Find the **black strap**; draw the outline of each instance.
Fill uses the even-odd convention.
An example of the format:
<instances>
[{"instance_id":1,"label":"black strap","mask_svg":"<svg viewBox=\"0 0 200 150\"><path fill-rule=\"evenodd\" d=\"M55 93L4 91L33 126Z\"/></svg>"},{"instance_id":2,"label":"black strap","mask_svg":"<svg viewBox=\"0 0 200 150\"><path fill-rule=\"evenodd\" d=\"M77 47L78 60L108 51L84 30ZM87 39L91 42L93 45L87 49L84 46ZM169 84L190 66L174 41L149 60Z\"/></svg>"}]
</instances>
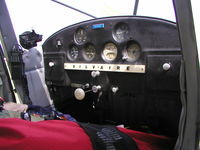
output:
<instances>
[{"instance_id":1,"label":"black strap","mask_svg":"<svg viewBox=\"0 0 200 150\"><path fill-rule=\"evenodd\" d=\"M92 124L86 123L80 123L79 121L79 124L84 130L87 133L91 140L92 144L94 150L139 150L135 141L127 135L118 130L115 126L101 125Z\"/></svg>"}]
</instances>

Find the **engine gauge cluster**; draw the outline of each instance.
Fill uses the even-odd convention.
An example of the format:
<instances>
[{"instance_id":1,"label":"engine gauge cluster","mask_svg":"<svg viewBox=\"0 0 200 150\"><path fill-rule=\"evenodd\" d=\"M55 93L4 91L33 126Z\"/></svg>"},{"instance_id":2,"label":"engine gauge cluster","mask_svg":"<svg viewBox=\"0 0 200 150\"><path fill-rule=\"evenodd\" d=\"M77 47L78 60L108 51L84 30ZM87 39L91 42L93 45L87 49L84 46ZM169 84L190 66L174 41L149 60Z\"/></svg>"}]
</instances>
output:
<instances>
[{"instance_id":1,"label":"engine gauge cluster","mask_svg":"<svg viewBox=\"0 0 200 150\"><path fill-rule=\"evenodd\" d=\"M125 21L123 22L120 21L115 23L109 24L103 24L104 26L100 28L93 28L93 25L88 25L86 26L82 25L73 30L73 32L71 40L67 40L70 42L68 45L72 45L68 47L67 53L68 59L71 61L90 62L99 61L97 62L109 63L114 62L112 63L117 63L117 61L130 63L135 62L140 58L141 54L141 49L140 44L136 41L135 40L132 35L133 31L131 28L131 25L127 22ZM98 25L100 24L96 24L94 25ZM116 58L121 58L121 61L120 59ZM65 45L65 43L62 44Z\"/></svg>"},{"instance_id":2,"label":"engine gauge cluster","mask_svg":"<svg viewBox=\"0 0 200 150\"><path fill-rule=\"evenodd\" d=\"M104 47L102 54L103 59L108 62L114 61L116 59L117 55L118 52L117 47L114 43L107 43Z\"/></svg>"}]
</instances>

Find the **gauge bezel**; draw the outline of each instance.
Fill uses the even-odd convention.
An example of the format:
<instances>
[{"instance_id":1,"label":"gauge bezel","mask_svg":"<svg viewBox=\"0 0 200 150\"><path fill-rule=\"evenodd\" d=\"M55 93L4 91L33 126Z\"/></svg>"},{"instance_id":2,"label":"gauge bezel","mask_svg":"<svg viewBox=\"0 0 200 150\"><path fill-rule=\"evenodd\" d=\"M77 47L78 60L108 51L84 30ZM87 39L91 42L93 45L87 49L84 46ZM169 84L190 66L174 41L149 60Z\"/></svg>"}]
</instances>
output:
<instances>
[{"instance_id":1,"label":"gauge bezel","mask_svg":"<svg viewBox=\"0 0 200 150\"><path fill-rule=\"evenodd\" d=\"M130 41L128 42L127 42L126 46L123 51L123 57L127 58L126 59L126 61L130 62L134 62L138 60L139 59L141 55L141 50L142 52L140 44L138 42L134 41ZM135 54L134 58L132 57L128 54L129 52L128 51L129 47L133 46L131 45L136 45L138 49L137 52L137 54Z\"/></svg>"},{"instance_id":2,"label":"gauge bezel","mask_svg":"<svg viewBox=\"0 0 200 150\"><path fill-rule=\"evenodd\" d=\"M89 43L87 43L84 47L83 51L82 52L83 57L86 61L90 61L94 60L94 59L96 56L96 49L94 45L95 44ZM86 53L86 51L89 46L92 46L94 49L94 54L92 58L89 58Z\"/></svg>"},{"instance_id":3,"label":"gauge bezel","mask_svg":"<svg viewBox=\"0 0 200 150\"><path fill-rule=\"evenodd\" d=\"M76 44L81 45L85 43L86 43L87 39L87 33L85 28L81 27L77 28L74 34L74 40ZM84 41L79 41L78 38L78 33L82 31L79 30L82 30L84 32L85 36L85 37Z\"/></svg>"},{"instance_id":4,"label":"gauge bezel","mask_svg":"<svg viewBox=\"0 0 200 150\"><path fill-rule=\"evenodd\" d=\"M116 61L116 59L118 55L118 48L116 44L112 42L108 42L104 44L103 49L101 55L104 61L109 62L113 62L115 59ZM108 44L111 44L115 46L116 48L116 55L113 59L109 59L108 57L104 55L104 51L107 49L105 49Z\"/></svg>"},{"instance_id":5,"label":"gauge bezel","mask_svg":"<svg viewBox=\"0 0 200 150\"><path fill-rule=\"evenodd\" d=\"M74 44L72 44L68 47L70 48L67 50L67 56L70 61L74 61L78 59L80 51L79 50L78 46ZM74 46L77 50L78 52L78 56L77 54L76 58L72 58L71 53L70 55L70 51L71 51Z\"/></svg>"},{"instance_id":6,"label":"gauge bezel","mask_svg":"<svg viewBox=\"0 0 200 150\"><path fill-rule=\"evenodd\" d=\"M114 26L112 34L114 40L118 42L123 42L129 38L129 36L128 36L130 31L128 30L130 30L128 24L124 22L119 22ZM126 32L123 36L123 37L121 40L117 35L117 30L121 27L124 26L126 26L127 29L122 32Z\"/></svg>"}]
</instances>

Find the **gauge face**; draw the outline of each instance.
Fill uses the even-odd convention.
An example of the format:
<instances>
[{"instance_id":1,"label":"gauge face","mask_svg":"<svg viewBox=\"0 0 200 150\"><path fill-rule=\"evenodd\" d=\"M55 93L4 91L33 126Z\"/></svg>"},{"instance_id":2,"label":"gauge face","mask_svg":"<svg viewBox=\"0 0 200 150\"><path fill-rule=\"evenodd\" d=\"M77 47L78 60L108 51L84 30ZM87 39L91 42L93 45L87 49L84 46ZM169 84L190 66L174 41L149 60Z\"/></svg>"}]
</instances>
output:
<instances>
[{"instance_id":1,"label":"gauge face","mask_svg":"<svg viewBox=\"0 0 200 150\"><path fill-rule=\"evenodd\" d=\"M107 43L104 47L103 51L102 56L105 61L112 61L116 59L117 55L117 48L115 44L113 43Z\"/></svg>"},{"instance_id":2,"label":"gauge face","mask_svg":"<svg viewBox=\"0 0 200 150\"><path fill-rule=\"evenodd\" d=\"M81 44L85 43L87 38L86 31L85 29L81 28L80 28L75 32L74 37L74 38L77 44Z\"/></svg>"},{"instance_id":3,"label":"gauge face","mask_svg":"<svg viewBox=\"0 0 200 150\"><path fill-rule=\"evenodd\" d=\"M68 53L68 58L72 61L76 60L79 54L79 51L77 46L73 45L72 45L69 50Z\"/></svg>"},{"instance_id":4,"label":"gauge face","mask_svg":"<svg viewBox=\"0 0 200 150\"><path fill-rule=\"evenodd\" d=\"M140 56L141 50L140 46L136 43L131 43L130 45L129 43L125 51L125 56L127 57L127 61L134 61L138 60L138 59Z\"/></svg>"},{"instance_id":5,"label":"gauge face","mask_svg":"<svg viewBox=\"0 0 200 150\"><path fill-rule=\"evenodd\" d=\"M96 51L94 45L90 44L86 46L83 53L84 58L88 61L89 61L93 60L96 54Z\"/></svg>"},{"instance_id":6,"label":"gauge face","mask_svg":"<svg viewBox=\"0 0 200 150\"><path fill-rule=\"evenodd\" d=\"M120 23L115 26L113 36L116 41L121 42L125 40L127 38L129 31L128 25L124 23Z\"/></svg>"}]
</instances>

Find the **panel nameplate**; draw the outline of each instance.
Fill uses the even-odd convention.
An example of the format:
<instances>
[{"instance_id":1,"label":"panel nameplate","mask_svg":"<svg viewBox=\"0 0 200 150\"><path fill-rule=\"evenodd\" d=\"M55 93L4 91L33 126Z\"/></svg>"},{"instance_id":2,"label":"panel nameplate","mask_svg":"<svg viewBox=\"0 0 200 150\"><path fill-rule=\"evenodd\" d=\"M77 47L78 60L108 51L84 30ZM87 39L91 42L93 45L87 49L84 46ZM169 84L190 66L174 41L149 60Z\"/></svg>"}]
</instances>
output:
<instances>
[{"instance_id":1,"label":"panel nameplate","mask_svg":"<svg viewBox=\"0 0 200 150\"><path fill-rule=\"evenodd\" d=\"M95 70L104 71L115 72L119 72L136 73L145 73L145 65L137 65L121 64L95 64L79 63L64 63L64 69L69 70L83 70L88 71L86 70L91 71Z\"/></svg>"}]
</instances>

